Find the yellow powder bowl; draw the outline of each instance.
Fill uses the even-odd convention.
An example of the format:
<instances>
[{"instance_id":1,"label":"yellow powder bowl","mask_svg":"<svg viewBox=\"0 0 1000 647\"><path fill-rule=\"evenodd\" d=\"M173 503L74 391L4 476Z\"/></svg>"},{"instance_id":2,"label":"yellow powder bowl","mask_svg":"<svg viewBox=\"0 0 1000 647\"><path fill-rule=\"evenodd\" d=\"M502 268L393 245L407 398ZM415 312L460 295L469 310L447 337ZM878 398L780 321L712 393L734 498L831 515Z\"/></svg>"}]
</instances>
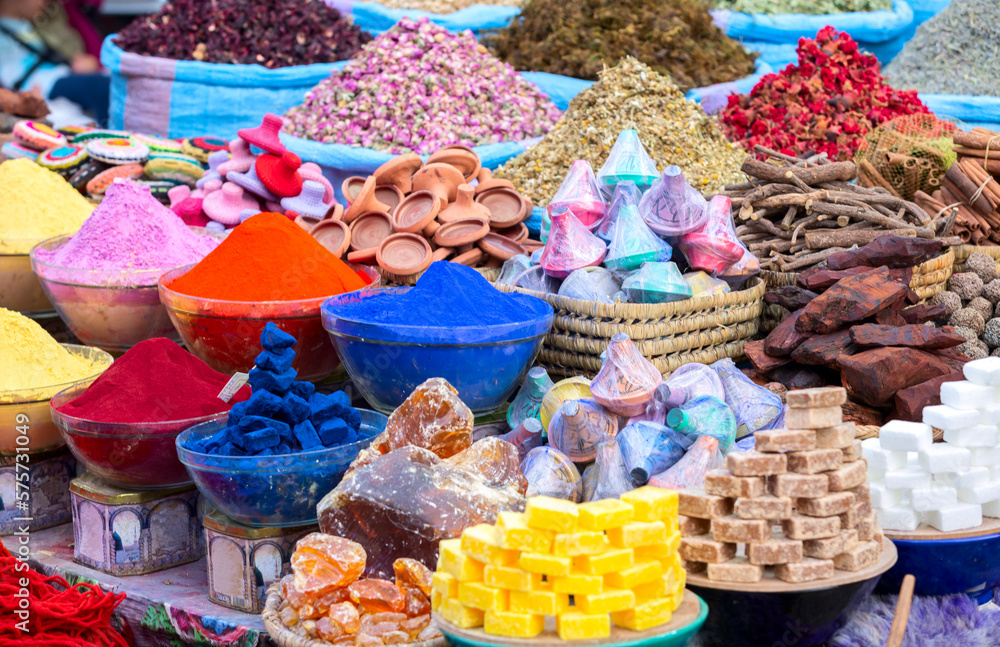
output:
<instances>
[{"instance_id":1,"label":"yellow powder bowl","mask_svg":"<svg viewBox=\"0 0 1000 647\"><path fill-rule=\"evenodd\" d=\"M10 247L0 246L0 307L19 312L26 315L36 317L55 313L53 306L32 269L29 251L36 241L13 241ZM19 249L24 247L25 251L6 251Z\"/></svg>"},{"instance_id":2,"label":"yellow powder bowl","mask_svg":"<svg viewBox=\"0 0 1000 647\"><path fill-rule=\"evenodd\" d=\"M72 355L85 361L91 369L86 376L69 382L21 390L0 390L0 456L9 456L21 453L36 453L52 449L65 444L60 431L51 418L50 401L55 394L70 387L88 385L103 373L113 362L113 357L105 351L91 347L62 343L63 348Z\"/></svg>"}]
</instances>

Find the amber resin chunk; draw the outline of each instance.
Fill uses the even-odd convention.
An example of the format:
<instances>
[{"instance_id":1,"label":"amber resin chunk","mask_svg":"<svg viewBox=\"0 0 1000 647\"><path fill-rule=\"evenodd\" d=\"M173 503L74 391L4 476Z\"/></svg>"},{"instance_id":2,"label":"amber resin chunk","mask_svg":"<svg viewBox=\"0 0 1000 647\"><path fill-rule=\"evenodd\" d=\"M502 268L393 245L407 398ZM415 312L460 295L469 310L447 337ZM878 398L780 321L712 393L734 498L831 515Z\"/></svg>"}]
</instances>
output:
<instances>
[{"instance_id":1,"label":"amber resin chunk","mask_svg":"<svg viewBox=\"0 0 1000 647\"><path fill-rule=\"evenodd\" d=\"M733 475L742 477L759 476L765 476L785 473L787 469L787 457L783 454L766 454L755 451L729 453L727 457L727 467Z\"/></svg>"},{"instance_id":2,"label":"amber resin chunk","mask_svg":"<svg viewBox=\"0 0 1000 647\"><path fill-rule=\"evenodd\" d=\"M858 571L873 565L878 561L881 549L880 543L873 541L865 541L857 544L834 558L834 563L837 569L848 571Z\"/></svg>"},{"instance_id":3,"label":"amber resin chunk","mask_svg":"<svg viewBox=\"0 0 1000 647\"><path fill-rule=\"evenodd\" d=\"M417 560L410 558L399 558L393 564L396 585L402 590L411 587L416 588L428 597L431 593L433 580L433 572Z\"/></svg>"},{"instance_id":4,"label":"amber resin chunk","mask_svg":"<svg viewBox=\"0 0 1000 647\"><path fill-rule=\"evenodd\" d=\"M805 474L814 474L839 468L843 461L843 452L837 449L816 449L807 451L795 452L787 454L789 472Z\"/></svg>"},{"instance_id":5,"label":"amber resin chunk","mask_svg":"<svg viewBox=\"0 0 1000 647\"><path fill-rule=\"evenodd\" d=\"M710 563L720 563L728 560L736 555L736 544L719 542L705 537L682 537L679 553L681 558L686 561Z\"/></svg>"},{"instance_id":6,"label":"amber resin chunk","mask_svg":"<svg viewBox=\"0 0 1000 647\"><path fill-rule=\"evenodd\" d=\"M767 520L747 520L731 516L712 519L712 535L715 540L721 542L743 543L764 541L771 535L770 524Z\"/></svg>"},{"instance_id":7,"label":"amber resin chunk","mask_svg":"<svg viewBox=\"0 0 1000 647\"><path fill-rule=\"evenodd\" d=\"M796 515L782 522L783 531L788 538L802 540L823 538L837 535L841 529L841 523L839 517L819 518Z\"/></svg>"},{"instance_id":8,"label":"amber resin chunk","mask_svg":"<svg viewBox=\"0 0 1000 647\"><path fill-rule=\"evenodd\" d=\"M459 397L456 389L444 378L431 378L416 388L389 418L386 429L390 451L409 445L414 445L431 451L443 459L452 456L471 446L474 417L471 411Z\"/></svg>"},{"instance_id":9,"label":"amber resin chunk","mask_svg":"<svg viewBox=\"0 0 1000 647\"><path fill-rule=\"evenodd\" d=\"M749 498L761 496L765 493L765 479L761 477L737 477L722 469L706 471L705 480L705 490L707 494L712 495L731 498L744 497Z\"/></svg>"},{"instance_id":10,"label":"amber resin chunk","mask_svg":"<svg viewBox=\"0 0 1000 647\"><path fill-rule=\"evenodd\" d=\"M678 515L678 520L679 530L682 537L703 535L710 532L711 522L709 519L704 519L682 515Z\"/></svg>"},{"instance_id":11,"label":"amber resin chunk","mask_svg":"<svg viewBox=\"0 0 1000 647\"><path fill-rule=\"evenodd\" d=\"M854 422L849 422L845 423L840 423L816 430L817 448L822 449L841 449L851 446L854 442L856 431Z\"/></svg>"},{"instance_id":12,"label":"amber resin chunk","mask_svg":"<svg viewBox=\"0 0 1000 647\"><path fill-rule=\"evenodd\" d=\"M823 387L819 388L805 389L790 391L786 394L786 401L789 407L795 409L807 408L838 407L846 402L847 398L846 390L842 387Z\"/></svg>"},{"instance_id":13,"label":"amber resin chunk","mask_svg":"<svg viewBox=\"0 0 1000 647\"><path fill-rule=\"evenodd\" d=\"M802 474L792 473L772 476L768 478L769 491L774 495L780 497L803 498L812 498L821 497L827 494L828 488L827 478L825 474Z\"/></svg>"},{"instance_id":14,"label":"amber resin chunk","mask_svg":"<svg viewBox=\"0 0 1000 647\"><path fill-rule=\"evenodd\" d=\"M397 588L393 582L377 579L364 579L350 584L348 590L352 601L368 613L399 612L405 611L406 605L405 595Z\"/></svg>"},{"instance_id":15,"label":"amber resin chunk","mask_svg":"<svg viewBox=\"0 0 1000 647\"><path fill-rule=\"evenodd\" d=\"M751 564L762 565L773 565L800 562L804 557L803 542L785 538L773 538L766 541L757 543L750 543L747 547L747 557Z\"/></svg>"},{"instance_id":16,"label":"amber resin chunk","mask_svg":"<svg viewBox=\"0 0 1000 647\"><path fill-rule=\"evenodd\" d=\"M809 558L805 558L800 562L775 565L775 576L779 579L791 583L799 583L832 578L835 570L834 561Z\"/></svg>"},{"instance_id":17,"label":"amber resin chunk","mask_svg":"<svg viewBox=\"0 0 1000 647\"><path fill-rule=\"evenodd\" d=\"M828 517L844 513L851 509L855 503L854 495L848 492L839 492L816 498L803 498L795 502L795 510L799 514L816 517Z\"/></svg>"},{"instance_id":18,"label":"amber resin chunk","mask_svg":"<svg viewBox=\"0 0 1000 647\"><path fill-rule=\"evenodd\" d=\"M366 552L360 544L345 538L321 533L311 533L298 541L290 561L294 574L295 587L305 595L316 598L334 589L344 587L358 579L366 567Z\"/></svg>"},{"instance_id":19,"label":"amber resin chunk","mask_svg":"<svg viewBox=\"0 0 1000 647\"><path fill-rule=\"evenodd\" d=\"M724 516L732 512L732 502L726 498L707 494L703 492L692 490L683 490L678 493L679 499L679 513L685 516L706 519Z\"/></svg>"},{"instance_id":20,"label":"amber resin chunk","mask_svg":"<svg viewBox=\"0 0 1000 647\"><path fill-rule=\"evenodd\" d=\"M816 433L811 430L799 430L776 429L759 431L754 435L756 450L760 452L780 452L812 450L816 448Z\"/></svg>"},{"instance_id":21,"label":"amber resin chunk","mask_svg":"<svg viewBox=\"0 0 1000 647\"><path fill-rule=\"evenodd\" d=\"M785 415L785 424L791 429L810 429L814 430L832 427L842 423L842 413L840 405L832 407L808 408L789 408Z\"/></svg>"},{"instance_id":22,"label":"amber resin chunk","mask_svg":"<svg viewBox=\"0 0 1000 647\"><path fill-rule=\"evenodd\" d=\"M762 566L752 564L744 557L736 557L731 560L723 563L707 565L707 577L712 581L743 583L753 583L761 580L764 570Z\"/></svg>"},{"instance_id":23,"label":"amber resin chunk","mask_svg":"<svg viewBox=\"0 0 1000 647\"><path fill-rule=\"evenodd\" d=\"M792 499L788 497L778 497L766 495L761 497L751 498L739 498L735 500L734 509L736 516L743 519L755 519L782 520L792 516Z\"/></svg>"}]
</instances>

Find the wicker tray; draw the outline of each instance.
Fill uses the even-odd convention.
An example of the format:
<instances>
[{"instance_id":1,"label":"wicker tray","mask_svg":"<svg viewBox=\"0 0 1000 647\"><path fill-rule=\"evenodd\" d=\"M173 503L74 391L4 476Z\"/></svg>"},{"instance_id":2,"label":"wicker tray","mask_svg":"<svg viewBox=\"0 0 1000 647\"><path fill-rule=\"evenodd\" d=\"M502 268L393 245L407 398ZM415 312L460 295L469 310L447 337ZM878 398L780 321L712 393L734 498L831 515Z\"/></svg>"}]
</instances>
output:
<instances>
[{"instance_id":1,"label":"wicker tray","mask_svg":"<svg viewBox=\"0 0 1000 647\"><path fill-rule=\"evenodd\" d=\"M334 647L331 643L318 639L303 638L287 628L280 621L278 609L281 604L282 600L277 583L273 584L268 590L265 606L262 612L262 619L272 641L279 647ZM406 644L399 647L448 647L448 641L442 637L434 640Z\"/></svg>"},{"instance_id":2,"label":"wicker tray","mask_svg":"<svg viewBox=\"0 0 1000 647\"><path fill-rule=\"evenodd\" d=\"M1000 246L985 246L964 245L951 248L955 256L954 269L954 273L965 272L965 263L972 254L978 252L985 253L992 257L996 260L998 272L1000 269Z\"/></svg>"}]
</instances>

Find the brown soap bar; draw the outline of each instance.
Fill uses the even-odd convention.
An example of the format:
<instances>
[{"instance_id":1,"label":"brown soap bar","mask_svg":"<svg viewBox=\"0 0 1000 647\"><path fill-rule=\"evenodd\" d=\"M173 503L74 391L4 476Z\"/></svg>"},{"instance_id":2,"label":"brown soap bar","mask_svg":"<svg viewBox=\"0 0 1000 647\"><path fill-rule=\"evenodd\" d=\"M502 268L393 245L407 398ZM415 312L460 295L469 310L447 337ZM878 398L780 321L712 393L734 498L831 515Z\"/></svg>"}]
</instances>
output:
<instances>
[{"instance_id":1,"label":"brown soap bar","mask_svg":"<svg viewBox=\"0 0 1000 647\"><path fill-rule=\"evenodd\" d=\"M841 531L841 521L839 517L820 518L795 515L783 521L782 526L785 534L788 538L802 540L817 539L835 536Z\"/></svg>"},{"instance_id":2,"label":"brown soap bar","mask_svg":"<svg viewBox=\"0 0 1000 647\"><path fill-rule=\"evenodd\" d=\"M786 401L790 409L833 407L838 407L846 402L847 398L846 390L842 387L825 387L790 391L786 396Z\"/></svg>"},{"instance_id":3,"label":"brown soap bar","mask_svg":"<svg viewBox=\"0 0 1000 647\"><path fill-rule=\"evenodd\" d=\"M835 565L833 561L825 559L804 558L801 562L775 565L775 576L779 579L791 583L800 583L833 578L835 569Z\"/></svg>"},{"instance_id":4,"label":"brown soap bar","mask_svg":"<svg viewBox=\"0 0 1000 647\"><path fill-rule=\"evenodd\" d=\"M691 517L683 515L678 515L678 521L679 529L682 537L704 535L710 533L711 524L710 520Z\"/></svg>"},{"instance_id":5,"label":"brown soap bar","mask_svg":"<svg viewBox=\"0 0 1000 647\"><path fill-rule=\"evenodd\" d=\"M875 519L874 515L870 515L869 517L860 519L855 528L858 533L858 540L862 542L867 541L873 541L875 534Z\"/></svg>"},{"instance_id":6,"label":"brown soap bar","mask_svg":"<svg viewBox=\"0 0 1000 647\"><path fill-rule=\"evenodd\" d=\"M755 435L755 449L760 452L782 452L811 450L816 448L816 435L814 431L806 430L775 429L758 431Z\"/></svg>"},{"instance_id":7,"label":"brown soap bar","mask_svg":"<svg viewBox=\"0 0 1000 647\"><path fill-rule=\"evenodd\" d=\"M862 446L861 441L856 439L850 446L842 448L842 452L843 456L842 461L845 463L854 462L858 460L862 457Z\"/></svg>"},{"instance_id":8,"label":"brown soap bar","mask_svg":"<svg viewBox=\"0 0 1000 647\"><path fill-rule=\"evenodd\" d=\"M707 575L709 580L713 581L743 583L753 583L761 580L764 570L762 566L752 564L744 557L736 557L730 561L718 564L707 564Z\"/></svg>"},{"instance_id":9,"label":"brown soap bar","mask_svg":"<svg viewBox=\"0 0 1000 647\"><path fill-rule=\"evenodd\" d=\"M812 474L829 471L838 468L842 465L843 457L842 451L838 449L816 449L808 451L788 453L788 471L793 473Z\"/></svg>"},{"instance_id":10,"label":"brown soap bar","mask_svg":"<svg viewBox=\"0 0 1000 647\"><path fill-rule=\"evenodd\" d=\"M703 562L691 562L682 560L681 565L685 570L688 574L695 574L702 573L706 571L707 564Z\"/></svg>"},{"instance_id":11,"label":"brown soap bar","mask_svg":"<svg viewBox=\"0 0 1000 647\"><path fill-rule=\"evenodd\" d=\"M838 469L827 472L826 475L829 480L829 489L833 492L843 491L860 486L866 483L867 477L867 462L862 460L848 463Z\"/></svg>"},{"instance_id":12,"label":"brown soap bar","mask_svg":"<svg viewBox=\"0 0 1000 647\"><path fill-rule=\"evenodd\" d=\"M844 551L849 550L859 543L859 534L857 528L842 530L840 536L844 538Z\"/></svg>"},{"instance_id":13,"label":"brown soap bar","mask_svg":"<svg viewBox=\"0 0 1000 647\"><path fill-rule=\"evenodd\" d=\"M743 477L783 474L787 471L787 457L783 454L766 454L755 451L729 453L727 457L727 467L733 475Z\"/></svg>"},{"instance_id":14,"label":"brown soap bar","mask_svg":"<svg viewBox=\"0 0 1000 647\"><path fill-rule=\"evenodd\" d=\"M838 492L815 498L801 498L794 503L797 514L816 517L828 517L845 513L855 505L855 496L848 492Z\"/></svg>"},{"instance_id":15,"label":"brown soap bar","mask_svg":"<svg viewBox=\"0 0 1000 647\"><path fill-rule=\"evenodd\" d=\"M856 528L861 521L869 517L872 511L870 503L856 503L845 512L840 514L842 528Z\"/></svg>"},{"instance_id":16,"label":"brown soap bar","mask_svg":"<svg viewBox=\"0 0 1000 647\"><path fill-rule=\"evenodd\" d=\"M784 538L774 538L767 541L758 543L752 543L747 546L747 555L750 563L758 565L773 565L799 562L804 558L803 542Z\"/></svg>"},{"instance_id":17,"label":"brown soap bar","mask_svg":"<svg viewBox=\"0 0 1000 647\"><path fill-rule=\"evenodd\" d=\"M842 532L835 536L821 539L816 539L803 541L803 547L805 556L819 559L832 559L845 551L847 547L845 534Z\"/></svg>"},{"instance_id":18,"label":"brown soap bar","mask_svg":"<svg viewBox=\"0 0 1000 647\"><path fill-rule=\"evenodd\" d=\"M858 571L873 565L877 562L880 554L881 544L874 541L861 542L834 558L834 564L837 569L847 571Z\"/></svg>"},{"instance_id":19,"label":"brown soap bar","mask_svg":"<svg viewBox=\"0 0 1000 647\"><path fill-rule=\"evenodd\" d=\"M870 488L867 482L854 488L850 488L844 491L852 493L855 497L856 502L861 503L870 503L871 501Z\"/></svg>"},{"instance_id":20,"label":"brown soap bar","mask_svg":"<svg viewBox=\"0 0 1000 647\"><path fill-rule=\"evenodd\" d=\"M785 423L788 428L795 429L821 429L835 426L842 423L842 411L840 406L831 407L796 409L787 409L785 417Z\"/></svg>"},{"instance_id":21,"label":"brown soap bar","mask_svg":"<svg viewBox=\"0 0 1000 647\"><path fill-rule=\"evenodd\" d=\"M777 497L766 495L761 497L751 498L738 498L735 502L734 509L736 516L742 519L784 520L792 515L792 499L788 497Z\"/></svg>"},{"instance_id":22,"label":"brown soap bar","mask_svg":"<svg viewBox=\"0 0 1000 647\"><path fill-rule=\"evenodd\" d=\"M816 430L817 438L817 448L824 449L836 449L843 450L843 448L851 446L854 442L856 433L855 423L848 422Z\"/></svg>"},{"instance_id":23,"label":"brown soap bar","mask_svg":"<svg viewBox=\"0 0 1000 647\"><path fill-rule=\"evenodd\" d=\"M710 563L721 563L733 558L736 553L736 544L719 542L706 537L683 537L679 550L679 554L682 559L688 561Z\"/></svg>"},{"instance_id":24,"label":"brown soap bar","mask_svg":"<svg viewBox=\"0 0 1000 647\"><path fill-rule=\"evenodd\" d=\"M806 474L789 473L769 477L769 490L774 496L797 498L813 498L826 496L828 489L827 478L825 474Z\"/></svg>"},{"instance_id":25,"label":"brown soap bar","mask_svg":"<svg viewBox=\"0 0 1000 647\"><path fill-rule=\"evenodd\" d=\"M705 492L710 495L735 498L740 497L752 498L763 495L765 491L765 479L761 477L740 477L734 476L726 470L722 469L707 471L705 478Z\"/></svg>"},{"instance_id":26,"label":"brown soap bar","mask_svg":"<svg viewBox=\"0 0 1000 647\"><path fill-rule=\"evenodd\" d=\"M730 516L712 519L712 535L715 540L720 542L743 543L765 541L771 534L770 523L766 520L748 520Z\"/></svg>"},{"instance_id":27,"label":"brown soap bar","mask_svg":"<svg viewBox=\"0 0 1000 647\"><path fill-rule=\"evenodd\" d=\"M732 513L733 505L732 501L726 498L707 494L703 492L694 490L683 490L678 493L679 499L679 513L685 516L703 519L710 519L727 515Z\"/></svg>"},{"instance_id":28,"label":"brown soap bar","mask_svg":"<svg viewBox=\"0 0 1000 647\"><path fill-rule=\"evenodd\" d=\"M874 525L872 541L875 541L880 547L883 543L884 538L884 534L882 529L876 517L874 519Z\"/></svg>"}]
</instances>

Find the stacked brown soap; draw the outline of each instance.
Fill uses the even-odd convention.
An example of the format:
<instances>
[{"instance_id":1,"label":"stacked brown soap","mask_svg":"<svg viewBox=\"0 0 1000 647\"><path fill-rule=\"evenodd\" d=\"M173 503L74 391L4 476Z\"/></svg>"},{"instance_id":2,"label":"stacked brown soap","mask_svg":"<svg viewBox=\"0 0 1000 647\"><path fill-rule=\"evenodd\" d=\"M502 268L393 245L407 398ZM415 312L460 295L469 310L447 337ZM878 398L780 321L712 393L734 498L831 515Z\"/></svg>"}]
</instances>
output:
<instances>
[{"instance_id":1,"label":"stacked brown soap","mask_svg":"<svg viewBox=\"0 0 1000 647\"><path fill-rule=\"evenodd\" d=\"M871 507L866 463L861 454L861 442L854 439L854 423L843 423L841 407L846 401L846 391L838 386L788 392L785 421L789 429L759 431L756 435L756 451L729 453L726 468L707 472L704 491L682 491L679 496L681 541L680 554L690 572L707 571L708 579L716 581L751 583L761 580L770 566L774 576L787 582L796 583L832 578L836 570L857 571L877 563L883 540Z\"/></svg>"}]
</instances>

